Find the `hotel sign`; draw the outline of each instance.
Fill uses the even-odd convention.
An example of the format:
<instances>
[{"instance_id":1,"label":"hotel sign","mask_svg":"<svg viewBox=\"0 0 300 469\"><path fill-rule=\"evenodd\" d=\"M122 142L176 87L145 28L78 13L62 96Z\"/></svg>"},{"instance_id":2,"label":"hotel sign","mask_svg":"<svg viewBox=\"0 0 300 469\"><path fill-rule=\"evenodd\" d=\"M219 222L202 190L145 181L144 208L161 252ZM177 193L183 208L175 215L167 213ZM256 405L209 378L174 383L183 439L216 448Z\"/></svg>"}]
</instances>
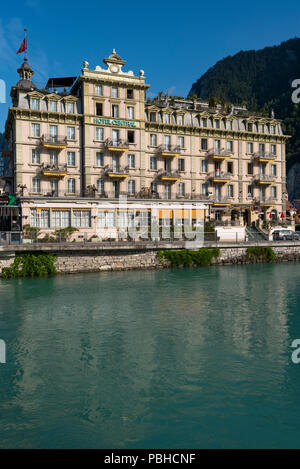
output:
<instances>
[{"instance_id":1,"label":"hotel sign","mask_svg":"<svg viewBox=\"0 0 300 469\"><path fill-rule=\"evenodd\" d=\"M116 119L100 118L94 118L94 123L103 125L107 125L123 127L136 127L136 123L131 121L121 120Z\"/></svg>"}]
</instances>

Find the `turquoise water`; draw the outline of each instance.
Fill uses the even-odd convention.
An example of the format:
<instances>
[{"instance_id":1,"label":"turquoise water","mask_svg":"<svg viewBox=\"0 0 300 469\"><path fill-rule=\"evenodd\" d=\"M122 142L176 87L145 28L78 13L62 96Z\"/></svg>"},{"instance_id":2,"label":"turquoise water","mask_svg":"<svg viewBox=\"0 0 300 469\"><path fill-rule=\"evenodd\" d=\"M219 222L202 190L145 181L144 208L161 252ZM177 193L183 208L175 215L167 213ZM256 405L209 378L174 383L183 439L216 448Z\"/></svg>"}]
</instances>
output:
<instances>
[{"instance_id":1,"label":"turquoise water","mask_svg":"<svg viewBox=\"0 0 300 469\"><path fill-rule=\"evenodd\" d=\"M300 264L284 264L202 268L195 270L182 270L112 273L56 277L51 279L29 279L14 281L0 281L0 337L7 342L7 365L0 365L0 448L277 448L300 447L300 366L291 362L291 342L300 336Z\"/></svg>"}]
</instances>

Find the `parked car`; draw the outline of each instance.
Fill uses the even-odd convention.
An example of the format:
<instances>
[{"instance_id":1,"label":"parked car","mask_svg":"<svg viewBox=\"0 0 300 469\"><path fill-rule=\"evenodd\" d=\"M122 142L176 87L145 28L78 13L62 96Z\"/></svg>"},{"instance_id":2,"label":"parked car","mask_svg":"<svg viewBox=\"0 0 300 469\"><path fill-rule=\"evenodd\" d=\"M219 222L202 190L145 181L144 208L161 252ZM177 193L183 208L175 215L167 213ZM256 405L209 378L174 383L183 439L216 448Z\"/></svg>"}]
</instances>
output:
<instances>
[{"instance_id":1,"label":"parked car","mask_svg":"<svg viewBox=\"0 0 300 469\"><path fill-rule=\"evenodd\" d=\"M278 240L300 240L300 234L299 232L295 232L291 230L287 229L282 229L278 230L274 230L273 233L273 239L274 241Z\"/></svg>"}]
</instances>

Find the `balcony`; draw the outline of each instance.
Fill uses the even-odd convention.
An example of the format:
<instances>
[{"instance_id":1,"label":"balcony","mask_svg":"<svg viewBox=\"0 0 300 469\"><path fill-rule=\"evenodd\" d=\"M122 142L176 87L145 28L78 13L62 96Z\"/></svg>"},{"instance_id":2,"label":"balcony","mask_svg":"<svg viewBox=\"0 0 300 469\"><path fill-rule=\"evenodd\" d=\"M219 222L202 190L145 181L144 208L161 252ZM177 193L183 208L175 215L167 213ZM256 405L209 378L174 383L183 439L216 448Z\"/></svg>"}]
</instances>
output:
<instances>
[{"instance_id":1,"label":"balcony","mask_svg":"<svg viewBox=\"0 0 300 469\"><path fill-rule=\"evenodd\" d=\"M116 140L107 139L105 143L106 149L109 151L122 153L127 151L129 150L129 146L128 142L126 142L120 139L115 141Z\"/></svg>"},{"instance_id":2,"label":"balcony","mask_svg":"<svg viewBox=\"0 0 300 469\"><path fill-rule=\"evenodd\" d=\"M269 197L271 198L262 198L254 199L254 201L255 205L263 207L270 207L277 204L278 203L276 199L273 197Z\"/></svg>"},{"instance_id":3,"label":"balcony","mask_svg":"<svg viewBox=\"0 0 300 469\"><path fill-rule=\"evenodd\" d=\"M211 182L216 183L226 183L230 182L232 178L232 174L219 171L215 171L217 172L210 173L208 176L208 178Z\"/></svg>"},{"instance_id":4,"label":"balcony","mask_svg":"<svg viewBox=\"0 0 300 469\"><path fill-rule=\"evenodd\" d=\"M207 156L215 160L221 160L228 159L232 157L232 152L229 151L224 149L211 149L207 151Z\"/></svg>"},{"instance_id":5,"label":"balcony","mask_svg":"<svg viewBox=\"0 0 300 469\"><path fill-rule=\"evenodd\" d=\"M43 164L41 168L41 174L44 176L52 177L56 177L61 178L66 176L67 174L67 166L65 165L47 165Z\"/></svg>"},{"instance_id":6,"label":"balcony","mask_svg":"<svg viewBox=\"0 0 300 469\"><path fill-rule=\"evenodd\" d=\"M168 182L176 182L182 178L178 172L164 171L159 171L158 173L158 177L161 181Z\"/></svg>"},{"instance_id":7,"label":"balcony","mask_svg":"<svg viewBox=\"0 0 300 469\"><path fill-rule=\"evenodd\" d=\"M114 179L124 179L128 177L129 177L129 170L128 166L126 167L120 167L122 166L114 167L106 166L105 169L105 173L109 178Z\"/></svg>"},{"instance_id":8,"label":"balcony","mask_svg":"<svg viewBox=\"0 0 300 469\"><path fill-rule=\"evenodd\" d=\"M276 157L276 155L272 153L260 152L256 152L252 157L252 158L260 163L266 163L275 161Z\"/></svg>"},{"instance_id":9,"label":"balcony","mask_svg":"<svg viewBox=\"0 0 300 469\"><path fill-rule=\"evenodd\" d=\"M66 137L60 136L55 136L44 134L41 138L41 143L42 147L46 148L57 149L63 149L67 148L67 141Z\"/></svg>"},{"instance_id":10,"label":"balcony","mask_svg":"<svg viewBox=\"0 0 300 469\"><path fill-rule=\"evenodd\" d=\"M257 183L257 184L266 185L274 184L275 182L275 176L271 175L260 174L260 175L255 175L253 181Z\"/></svg>"},{"instance_id":11,"label":"balcony","mask_svg":"<svg viewBox=\"0 0 300 469\"><path fill-rule=\"evenodd\" d=\"M229 198L227 197L212 197L211 199L213 202L213 207L229 207L231 204L231 202Z\"/></svg>"},{"instance_id":12,"label":"balcony","mask_svg":"<svg viewBox=\"0 0 300 469\"><path fill-rule=\"evenodd\" d=\"M177 146L166 145L162 145L158 147L157 152L160 156L165 157L173 157L180 156L181 152L181 147Z\"/></svg>"}]
</instances>

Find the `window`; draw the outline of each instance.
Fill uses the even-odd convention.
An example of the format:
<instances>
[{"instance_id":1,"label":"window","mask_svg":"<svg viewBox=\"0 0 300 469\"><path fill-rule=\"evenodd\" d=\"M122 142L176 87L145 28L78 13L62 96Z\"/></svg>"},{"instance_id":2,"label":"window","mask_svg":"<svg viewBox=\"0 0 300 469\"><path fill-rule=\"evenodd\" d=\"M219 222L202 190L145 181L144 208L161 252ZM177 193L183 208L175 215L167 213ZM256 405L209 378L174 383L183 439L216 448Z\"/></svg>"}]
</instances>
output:
<instances>
[{"instance_id":1,"label":"window","mask_svg":"<svg viewBox=\"0 0 300 469\"><path fill-rule=\"evenodd\" d=\"M158 186L156 182L152 182L151 185L151 189L152 193L153 193L157 194L158 188Z\"/></svg>"},{"instance_id":2,"label":"window","mask_svg":"<svg viewBox=\"0 0 300 469\"><path fill-rule=\"evenodd\" d=\"M150 112L150 121L152 122L156 122L156 112Z\"/></svg>"},{"instance_id":3,"label":"window","mask_svg":"<svg viewBox=\"0 0 300 469\"><path fill-rule=\"evenodd\" d=\"M155 157L150 157L150 170L157 170L157 158Z\"/></svg>"},{"instance_id":4,"label":"window","mask_svg":"<svg viewBox=\"0 0 300 469\"><path fill-rule=\"evenodd\" d=\"M233 174L233 164L232 162L228 162L227 165L227 172L231 174Z\"/></svg>"},{"instance_id":5,"label":"window","mask_svg":"<svg viewBox=\"0 0 300 469\"><path fill-rule=\"evenodd\" d=\"M71 211L69 210L54 210L53 208L52 213L52 224L53 228L67 228L72 225L71 224Z\"/></svg>"},{"instance_id":6,"label":"window","mask_svg":"<svg viewBox=\"0 0 300 469\"><path fill-rule=\"evenodd\" d=\"M202 184L202 195L207 196L209 195L208 190L208 185L209 184L206 183Z\"/></svg>"},{"instance_id":7,"label":"window","mask_svg":"<svg viewBox=\"0 0 300 469\"><path fill-rule=\"evenodd\" d=\"M247 192L247 197L249 198L253 198L253 187L252 185L248 185Z\"/></svg>"},{"instance_id":8,"label":"window","mask_svg":"<svg viewBox=\"0 0 300 469\"><path fill-rule=\"evenodd\" d=\"M134 93L133 89L127 89L127 99L134 99Z\"/></svg>"},{"instance_id":9,"label":"window","mask_svg":"<svg viewBox=\"0 0 300 469\"><path fill-rule=\"evenodd\" d=\"M58 138L58 126L54 125L50 125L49 128L50 138L51 142L57 142Z\"/></svg>"},{"instance_id":10,"label":"window","mask_svg":"<svg viewBox=\"0 0 300 469\"><path fill-rule=\"evenodd\" d=\"M103 116L103 104L101 103L96 103L96 115L99 116Z\"/></svg>"},{"instance_id":11,"label":"window","mask_svg":"<svg viewBox=\"0 0 300 469\"><path fill-rule=\"evenodd\" d=\"M248 123L247 128L249 132L252 132L253 130L253 124L252 123Z\"/></svg>"},{"instance_id":12,"label":"window","mask_svg":"<svg viewBox=\"0 0 300 469\"><path fill-rule=\"evenodd\" d=\"M31 98L31 109L34 110L39 110L40 108L40 100L38 99L33 98L32 100Z\"/></svg>"},{"instance_id":13,"label":"window","mask_svg":"<svg viewBox=\"0 0 300 469\"><path fill-rule=\"evenodd\" d=\"M115 129L113 129L112 132L112 136L113 144L117 144L120 140L120 134L119 130Z\"/></svg>"},{"instance_id":14,"label":"window","mask_svg":"<svg viewBox=\"0 0 300 469\"><path fill-rule=\"evenodd\" d=\"M228 185L227 191L228 193L228 197L232 198L234 195L234 190L233 185Z\"/></svg>"},{"instance_id":15,"label":"window","mask_svg":"<svg viewBox=\"0 0 300 469\"><path fill-rule=\"evenodd\" d=\"M40 193L41 191L41 180L38 178L34 178L32 181L32 192L35 193Z\"/></svg>"},{"instance_id":16,"label":"window","mask_svg":"<svg viewBox=\"0 0 300 469\"><path fill-rule=\"evenodd\" d=\"M220 128L220 121L221 120L217 119L213 122L215 123L215 128L218 129Z\"/></svg>"},{"instance_id":17,"label":"window","mask_svg":"<svg viewBox=\"0 0 300 469\"><path fill-rule=\"evenodd\" d=\"M214 140L214 150L215 150L217 151L221 149L221 141L219 140Z\"/></svg>"},{"instance_id":18,"label":"window","mask_svg":"<svg viewBox=\"0 0 300 469\"><path fill-rule=\"evenodd\" d=\"M233 141L227 141L226 143L226 147L227 151L233 152Z\"/></svg>"},{"instance_id":19,"label":"window","mask_svg":"<svg viewBox=\"0 0 300 469\"><path fill-rule=\"evenodd\" d=\"M102 128L98 128L97 126L96 131L96 140L99 141L103 141L104 139L104 129Z\"/></svg>"},{"instance_id":20,"label":"window","mask_svg":"<svg viewBox=\"0 0 300 469\"><path fill-rule=\"evenodd\" d=\"M52 227L55 228L65 228L70 227L71 223L71 211L69 210L57 210L53 209L52 212Z\"/></svg>"},{"instance_id":21,"label":"window","mask_svg":"<svg viewBox=\"0 0 300 469\"><path fill-rule=\"evenodd\" d=\"M150 137L150 145L153 146L157 146L157 135L155 134L151 134Z\"/></svg>"},{"instance_id":22,"label":"window","mask_svg":"<svg viewBox=\"0 0 300 469\"><path fill-rule=\"evenodd\" d=\"M277 146L274 144L272 144L271 147L271 153L274 155L276 155L277 151Z\"/></svg>"},{"instance_id":23,"label":"window","mask_svg":"<svg viewBox=\"0 0 300 469\"><path fill-rule=\"evenodd\" d=\"M184 196L185 194L185 183L179 183L178 186L178 195L180 196Z\"/></svg>"},{"instance_id":24,"label":"window","mask_svg":"<svg viewBox=\"0 0 300 469\"><path fill-rule=\"evenodd\" d=\"M259 133L264 133L264 125L263 124L259 124L259 125L258 129Z\"/></svg>"},{"instance_id":25,"label":"window","mask_svg":"<svg viewBox=\"0 0 300 469\"><path fill-rule=\"evenodd\" d=\"M252 142L248 142L247 145L247 153L248 153L252 154L253 152L253 144Z\"/></svg>"},{"instance_id":26,"label":"window","mask_svg":"<svg viewBox=\"0 0 300 469\"><path fill-rule=\"evenodd\" d=\"M104 154L100 152L97 152L96 155L96 166L99 167L103 167L104 165Z\"/></svg>"},{"instance_id":27,"label":"window","mask_svg":"<svg viewBox=\"0 0 300 469\"><path fill-rule=\"evenodd\" d=\"M184 148L185 144L184 137L180 136L178 138L178 146L182 149Z\"/></svg>"},{"instance_id":28,"label":"window","mask_svg":"<svg viewBox=\"0 0 300 469\"><path fill-rule=\"evenodd\" d=\"M49 228L50 226L50 211L48 210L43 210L31 209L30 216L30 223L31 227L40 228Z\"/></svg>"},{"instance_id":29,"label":"window","mask_svg":"<svg viewBox=\"0 0 300 469\"><path fill-rule=\"evenodd\" d=\"M208 140L206 138L202 138L201 141L201 150L202 150L206 151L208 148Z\"/></svg>"},{"instance_id":30,"label":"window","mask_svg":"<svg viewBox=\"0 0 300 469\"><path fill-rule=\"evenodd\" d=\"M171 136L164 136L164 145L166 150L170 150L171 148Z\"/></svg>"},{"instance_id":31,"label":"window","mask_svg":"<svg viewBox=\"0 0 300 469\"><path fill-rule=\"evenodd\" d=\"M58 164L58 152L56 151L51 151L49 155L49 162L51 166L57 166Z\"/></svg>"},{"instance_id":32,"label":"window","mask_svg":"<svg viewBox=\"0 0 300 469\"><path fill-rule=\"evenodd\" d=\"M116 215L114 211L99 211L98 214L98 228L114 228L116 225Z\"/></svg>"},{"instance_id":33,"label":"window","mask_svg":"<svg viewBox=\"0 0 300 469\"><path fill-rule=\"evenodd\" d=\"M128 131L128 142L131 143L135 143L135 132L133 131Z\"/></svg>"},{"instance_id":34,"label":"window","mask_svg":"<svg viewBox=\"0 0 300 469\"><path fill-rule=\"evenodd\" d=\"M119 106L117 105L112 105L112 117L117 118L119 118Z\"/></svg>"},{"instance_id":35,"label":"window","mask_svg":"<svg viewBox=\"0 0 300 469\"><path fill-rule=\"evenodd\" d=\"M202 127L206 128L207 126L207 118L202 118Z\"/></svg>"},{"instance_id":36,"label":"window","mask_svg":"<svg viewBox=\"0 0 300 469\"><path fill-rule=\"evenodd\" d=\"M31 124L31 133L32 137L40 137L40 124Z\"/></svg>"},{"instance_id":37,"label":"window","mask_svg":"<svg viewBox=\"0 0 300 469\"><path fill-rule=\"evenodd\" d=\"M67 165L70 166L75 166L75 152L71 151L68 151L67 154Z\"/></svg>"},{"instance_id":38,"label":"window","mask_svg":"<svg viewBox=\"0 0 300 469\"><path fill-rule=\"evenodd\" d=\"M73 221L74 227L79 228L89 228L91 225L91 211L89 210L74 210L73 213Z\"/></svg>"},{"instance_id":39,"label":"window","mask_svg":"<svg viewBox=\"0 0 300 469\"><path fill-rule=\"evenodd\" d=\"M127 118L130 119L134 119L134 107L132 106L128 106L127 109Z\"/></svg>"},{"instance_id":40,"label":"window","mask_svg":"<svg viewBox=\"0 0 300 469\"><path fill-rule=\"evenodd\" d=\"M271 134L275 134L276 132L276 127L273 125L271 125L270 128L270 132Z\"/></svg>"},{"instance_id":41,"label":"window","mask_svg":"<svg viewBox=\"0 0 300 469\"><path fill-rule=\"evenodd\" d=\"M134 180L130 180L129 182L128 180L128 194L130 195L134 195L135 193L135 182Z\"/></svg>"},{"instance_id":42,"label":"window","mask_svg":"<svg viewBox=\"0 0 300 469\"><path fill-rule=\"evenodd\" d=\"M36 149L32 149L32 164L40 164L40 150Z\"/></svg>"},{"instance_id":43,"label":"window","mask_svg":"<svg viewBox=\"0 0 300 469\"><path fill-rule=\"evenodd\" d=\"M253 163L248 163L248 173L249 175L253 175Z\"/></svg>"},{"instance_id":44,"label":"window","mask_svg":"<svg viewBox=\"0 0 300 469\"><path fill-rule=\"evenodd\" d=\"M67 127L67 139L70 140L75 140L75 127Z\"/></svg>"},{"instance_id":45,"label":"window","mask_svg":"<svg viewBox=\"0 0 300 469\"><path fill-rule=\"evenodd\" d=\"M68 185L67 189L69 194L75 194L76 190L76 183L75 179L68 179Z\"/></svg>"},{"instance_id":46,"label":"window","mask_svg":"<svg viewBox=\"0 0 300 469\"><path fill-rule=\"evenodd\" d=\"M95 94L98 96L102 96L103 94L103 89L102 85L96 85L95 88Z\"/></svg>"},{"instance_id":47,"label":"window","mask_svg":"<svg viewBox=\"0 0 300 469\"><path fill-rule=\"evenodd\" d=\"M276 176L277 174L277 166L274 164L272 164L271 167L271 174L272 176Z\"/></svg>"},{"instance_id":48,"label":"window","mask_svg":"<svg viewBox=\"0 0 300 469\"><path fill-rule=\"evenodd\" d=\"M180 158L179 160L178 158L178 171L185 171L185 160Z\"/></svg>"},{"instance_id":49,"label":"window","mask_svg":"<svg viewBox=\"0 0 300 469\"><path fill-rule=\"evenodd\" d=\"M226 123L226 126L227 130L232 130L233 128L233 122L230 120L229 119Z\"/></svg>"},{"instance_id":50,"label":"window","mask_svg":"<svg viewBox=\"0 0 300 469\"><path fill-rule=\"evenodd\" d=\"M179 125L183 125L184 121L183 123L183 115L178 115L177 118L177 124Z\"/></svg>"},{"instance_id":51,"label":"window","mask_svg":"<svg viewBox=\"0 0 300 469\"><path fill-rule=\"evenodd\" d=\"M207 160L202 160L201 163L201 172L206 173L208 170L208 165Z\"/></svg>"},{"instance_id":52,"label":"window","mask_svg":"<svg viewBox=\"0 0 300 469\"><path fill-rule=\"evenodd\" d=\"M271 197L275 199L277 198L277 188L276 186L272 186L271 189Z\"/></svg>"},{"instance_id":53,"label":"window","mask_svg":"<svg viewBox=\"0 0 300 469\"><path fill-rule=\"evenodd\" d=\"M57 101L51 100L50 99L49 106L49 111L52 112L57 112Z\"/></svg>"},{"instance_id":54,"label":"window","mask_svg":"<svg viewBox=\"0 0 300 469\"><path fill-rule=\"evenodd\" d=\"M66 104L66 112L69 114L74 114L74 103L68 102Z\"/></svg>"},{"instance_id":55,"label":"window","mask_svg":"<svg viewBox=\"0 0 300 469\"><path fill-rule=\"evenodd\" d=\"M128 154L128 166L130 169L134 169L135 167L135 155L133 154Z\"/></svg>"},{"instance_id":56,"label":"window","mask_svg":"<svg viewBox=\"0 0 300 469\"><path fill-rule=\"evenodd\" d=\"M118 88L116 87L112 87L111 94L113 98L118 98Z\"/></svg>"},{"instance_id":57,"label":"window","mask_svg":"<svg viewBox=\"0 0 300 469\"><path fill-rule=\"evenodd\" d=\"M170 114L166 113L164 113L164 123L169 124L170 122Z\"/></svg>"},{"instance_id":58,"label":"window","mask_svg":"<svg viewBox=\"0 0 300 469\"><path fill-rule=\"evenodd\" d=\"M259 144L259 153L264 154L265 152L265 144Z\"/></svg>"},{"instance_id":59,"label":"window","mask_svg":"<svg viewBox=\"0 0 300 469\"><path fill-rule=\"evenodd\" d=\"M98 179L97 182L97 191L98 193L103 195L104 193L105 186L104 185L104 180L102 179Z\"/></svg>"}]
</instances>

